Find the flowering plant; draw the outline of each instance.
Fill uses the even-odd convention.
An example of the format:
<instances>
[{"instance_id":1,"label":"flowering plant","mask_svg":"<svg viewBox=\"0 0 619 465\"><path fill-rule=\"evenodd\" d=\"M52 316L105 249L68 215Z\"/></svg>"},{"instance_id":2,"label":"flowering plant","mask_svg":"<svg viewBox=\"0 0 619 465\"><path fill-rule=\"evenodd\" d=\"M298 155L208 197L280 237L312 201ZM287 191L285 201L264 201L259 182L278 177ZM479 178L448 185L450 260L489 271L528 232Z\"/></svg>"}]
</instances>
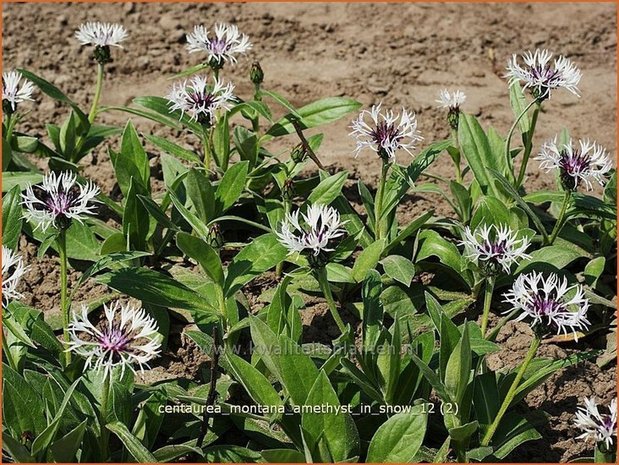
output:
<instances>
[{"instance_id":1,"label":"flowering plant","mask_svg":"<svg viewBox=\"0 0 619 465\"><path fill-rule=\"evenodd\" d=\"M237 74L254 50L251 38L232 24L198 25L186 32L186 57L200 62L175 74L166 94L134 97L127 105L102 105L106 79L119 79L110 63L130 45L130 31L120 24L87 22L75 32L76 45L92 48L94 91L88 112L37 72L20 69L3 75L3 350L5 453L14 461L381 462L502 461L528 441L540 438L539 417L524 414L523 398L560 369L600 355L588 341L612 333L616 291L611 284L616 254L616 174L606 149L588 139L574 139L566 130L537 148L534 138L539 119L552 118L552 95L563 90L578 97L582 71L570 59L542 50L512 56L507 65L505 90L515 117L507 133L484 127L467 109L465 90L442 89L437 100L447 138L433 142L420 132L422 112L378 102L367 109L351 97L327 97L299 106L269 87L269 63L253 62L244 83ZM23 244L33 244L37 254L58 261L59 318L25 304L31 259ZM615 459L616 399L607 410L588 398L574 414L581 437L594 439L594 460ZM373 157L379 166L375 173L361 172L354 189L347 171L327 169L321 159L324 126L347 117L349 151L360 163ZM46 124L46 136L17 130L37 97L54 99L70 109L63 124ZM530 346L516 366L496 368L490 356L501 350L499 335L508 324L524 326ZM398 209L409 196L429 192L441 196L451 211L447 215L430 208L409 220ZM176 378L170 369L178 343L190 343L204 361L190 379ZM87 157L107 149L115 186L109 190L86 176ZM541 174L556 173L555 189L536 191L526 182L530 159L538 161ZM310 304L325 309L326 329L315 327L320 343L310 338L305 320ZM539 355L548 340L571 344L572 353L553 360ZM432 174L434 161L448 155L454 168L448 177ZM122 128L98 123L110 112L123 119ZM87 283L106 289L99 298L89 300ZM617 351L609 344L601 358L608 364ZM29 159L38 155L47 166L36 168ZM153 382L156 369L171 375Z\"/></svg>"}]
</instances>

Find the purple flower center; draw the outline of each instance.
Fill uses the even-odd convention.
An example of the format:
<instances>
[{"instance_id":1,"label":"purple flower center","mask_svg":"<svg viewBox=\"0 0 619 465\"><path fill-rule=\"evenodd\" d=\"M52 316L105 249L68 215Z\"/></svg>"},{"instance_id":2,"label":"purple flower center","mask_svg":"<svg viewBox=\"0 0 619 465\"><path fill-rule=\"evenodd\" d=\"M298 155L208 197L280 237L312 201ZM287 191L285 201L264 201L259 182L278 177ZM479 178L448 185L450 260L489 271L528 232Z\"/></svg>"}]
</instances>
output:
<instances>
[{"instance_id":1,"label":"purple flower center","mask_svg":"<svg viewBox=\"0 0 619 465\"><path fill-rule=\"evenodd\" d=\"M534 295L532 299L532 310L537 314L544 316L551 315L564 310L564 305L559 301L555 297L552 293L547 296L543 296L539 294Z\"/></svg>"},{"instance_id":2,"label":"purple flower center","mask_svg":"<svg viewBox=\"0 0 619 465\"><path fill-rule=\"evenodd\" d=\"M57 193L50 193L40 188L36 188L33 190L35 197L43 203L43 207L39 204L34 205L35 208L39 207L50 212L50 213L56 217L68 217L66 215L71 208L75 207L80 193L79 188L74 186L66 192L60 187Z\"/></svg>"},{"instance_id":3,"label":"purple flower center","mask_svg":"<svg viewBox=\"0 0 619 465\"><path fill-rule=\"evenodd\" d=\"M611 431L609 430L614 430L615 426L611 415L605 414L601 414L602 424L605 429Z\"/></svg>"},{"instance_id":4,"label":"purple flower center","mask_svg":"<svg viewBox=\"0 0 619 465\"><path fill-rule=\"evenodd\" d=\"M224 55L229 50L230 46L229 42L228 42L223 38L215 38L210 41L210 49L212 54L217 55Z\"/></svg>"},{"instance_id":5,"label":"purple flower center","mask_svg":"<svg viewBox=\"0 0 619 465\"><path fill-rule=\"evenodd\" d=\"M197 92L189 93L187 95L186 101L189 105L203 109L207 109L212 106L215 100L215 96L212 94L204 91L200 92L195 91Z\"/></svg>"},{"instance_id":6,"label":"purple flower center","mask_svg":"<svg viewBox=\"0 0 619 465\"><path fill-rule=\"evenodd\" d=\"M578 150L574 150L571 155L566 151L561 151L561 157L559 163L560 168L566 173L571 176L576 176L581 173L585 172L590 166L591 161L589 157Z\"/></svg>"},{"instance_id":7,"label":"purple flower center","mask_svg":"<svg viewBox=\"0 0 619 465\"><path fill-rule=\"evenodd\" d=\"M403 137L399 131L397 126L392 123L388 123L384 121L380 122L372 133L373 138L375 143L382 149L390 148L394 143L397 144Z\"/></svg>"},{"instance_id":8,"label":"purple flower center","mask_svg":"<svg viewBox=\"0 0 619 465\"><path fill-rule=\"evenodd\" d=\"M495 257L499 257L505 254L507 250L507 243L504 239L496 242L487 242L485 247L489 254Z\"/></svg>"},{"instance_id":9,"label":"purple flower center","mask_svg":"<svg viewBox=\"0 0 619 465\"><path fill-rule=\"evenodd\" d=\"M110 330L103 332L102 337L99 338L99 342L104 349L109 352L112 352L114 356L118 356L122 352L127 352L129 345L132 342L133 338L128 336L128 335L119 329L114 327Z\"/></svg>"},{"instance_id":10,"label":"purple flower center","mask_svg":"<svg viewBox=\"0 0 619 465\"><path fill-rule=\"evenodd\" d=\"M545 86L549 87L553 87L553 81L559 77L559 71L551 67L542 67L538 65L531 68L531 74L533 78L537 81L542 82Z\"/></svg>"}]
</instances>

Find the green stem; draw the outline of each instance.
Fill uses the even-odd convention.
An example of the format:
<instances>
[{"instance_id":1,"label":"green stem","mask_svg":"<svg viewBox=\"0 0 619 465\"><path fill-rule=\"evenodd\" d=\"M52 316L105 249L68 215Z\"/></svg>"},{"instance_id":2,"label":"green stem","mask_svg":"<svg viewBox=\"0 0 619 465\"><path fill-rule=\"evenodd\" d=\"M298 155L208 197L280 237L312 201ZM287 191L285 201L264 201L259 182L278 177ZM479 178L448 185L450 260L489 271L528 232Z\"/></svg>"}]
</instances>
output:
<instances>
[{"instance_id":1,"label":"green stem","mask_svg":"<svg viewBox=\"0 0 619 465\"><path fill-rule=\"evenodd\" d=\"M558 217L550 237L549 237L547 245L552 245L562 228L565 222L565 216L570 200L571 196L571 192L569 190L565 190L564 198L563 201L560 213Z\"/></svg>"},{"instance_id":2,"label":"green stem","mask_svg":"<svg viewBox=\"0 0 619 465\"><path fill-rule=\"evenodd\" d=\"M204 166L207 173L210 171L211 161L212 156L210 143L209 132L208 128L203 128L203 133L202 138L204 157Z\"/></svg>"},{"instance_id":3,"label":"green stem","mask_svg":"<svg viewBox=\"0 0 619 465\"><path fill-rule=\"evenodd\" d=\"M518 116L512 125L508 133L505 145L505 157L508 164L509 162L509 166L513 166L510 147L511 139L516 128L519 122L522 118L528 111L538 100L532 100Z\"/></svg>"},{"instance_id":4,"label":"green stem","mask_svg":"<svg viewBox=\"0 0 619 465\"><path fill-rule=\"evenodd\" d=\"M374 214L375 218L375 228L374 226L376 240L382 239L383 235L382 226L383 222L381 216L382 218L383 211L384 193L387 175L389 168L389 163L383 162L375 203L375 210Z\"/></svg>"},{"instance_id":5,"label":"green stem","mask_svg":"<svg viewBox=\"0 0 619 465\"><path fill-rule=\"evenodd\" d=\"M481 443L482 446L488 446L500 423L504 415L514 399L516 391L524 375L528 366L534 357L540 344L541 340L536 334L532 341L524 360L519 369L515 379L512 383L508 392L493 422L487 431Z\"/></svg>"},{"instance_id":6,"label":"green stem","mask_svg":"<svg viewBox=\"0 0 619 465\"><path fill-rule=\"evenodd\" d=\"M454 147L458 150L458 156L457 160L452 156L456 170L456 179L458 183L462 184L462 173L460 161L460 149L457 134L457 130L451 128L451 136Z\"/></svg>"},{"instance_id":7,"label":"green stem","mask_svg":"<svg viewBox=\"0 0 619 465\"><path fill-rule=\"evenodd\" d=\"M290 200L289 200L285 198L283 202L284 210L283 214L285 219L287 217L291 209ZM283 271L284 261L282 261L276 265L276 276L279 280L281 277Z\"/></svg>"},{"instance_id":8,"label":"green stem","mask_svg":"<svg viewBox=\"0 0 619 465\"><path fill-rule=\"evenodd\" d=\"M538 117L541 107L541 103L538 102L532 116L531 125L525 144L525 148L522 163L520 169L519 174L516 185L516 190L521 186L525 176L528 163L532 149L533 134L534 134L537 122ZM537 102L535 99L534 102Z\"/></svg>"},{"instance_id":9,"label":"green stem","mask_svg":"<svg viewBox=\"0 0 619 465\"><path fill-rule=\"evenodd\" d=\"M342 334L346 333L346 326L341 318L337 309L337 306L333 297L329 283L327 277L326 268L320 268L315 274L328 305L331 313L336 323Z\"/></svg>"},{"instance_id":10,"label":"green stem","mask_svg":"<svg viewBox=\"0 0 619 465\"><path fill-rule=\"evenodd\" d=\"M101 435L100 439L101 457L107 457L108 453L109 435L109 431L106 427L108 416L108 404L111 385L110 381L112 374L108 372L103 381L102 391L101 395L100 412Z\"/></svg>"},{"instance_id":11,"label":"green stem","mask_svg":"<svg viewBox=\"0 0 619 465\"><path fill-rule=\"evenodd\" d=\"M101 64L97 64L97 76L96 87L93 102L89 113L88 120L91 124L94 122L97 112L98 106L100 99L102 91L104 74L104 66Z\"/></svg>"},{"instance_id":12,"label":"green stem","mask_svg":"<svg viewBox=\"0 0 619 465\"><path fill-rule=\"evenodd\" d=\"M491 304L494 290L495 282L495 276L491 276L487 278L484 294L484 302L482 318L481 329L482 337L485 337L487 328Z\"/></svg>"},{"instance_id":13,"label":"green stem","mask_svg":"<svg viewBox=\"0 0 619 465\"><path fill-rule=\"evenodd\" d=\"M67 347L70 340L68 328L69 326L69 308L67 294L67 266L66 243L66 232L63 228L59 233L57 241L60 263L61 311L63 322L63 339ZM68 366L71 362L71 352L66 350L65 355L66 366Z\"/></svg>"}]
</instances>

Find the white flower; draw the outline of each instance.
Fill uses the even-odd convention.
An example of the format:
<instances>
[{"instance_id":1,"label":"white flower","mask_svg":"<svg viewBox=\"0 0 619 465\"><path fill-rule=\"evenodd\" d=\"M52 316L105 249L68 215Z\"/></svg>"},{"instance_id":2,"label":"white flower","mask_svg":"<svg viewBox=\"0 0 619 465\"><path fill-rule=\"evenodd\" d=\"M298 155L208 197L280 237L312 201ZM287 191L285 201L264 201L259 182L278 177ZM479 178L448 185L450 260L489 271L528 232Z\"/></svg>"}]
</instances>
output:
<instances>
[{"instance_id":1,"label":"white flower","mask_svg":"<svg viewBox=\"0 0 619 465\"><path fill-rule=\"evenodd\" d=\"M12 111L15 111L18 104L28 100L32 101L31 96L35 89L34 84L25 78L20 87L20 84L22 77L21 73L14 71L9 71L2 74L3 84L2 99L10 104Z\"/></svg>"},{"instance_id":2,"label":"white flower","mask_svg":"<svg viewBox=\"0 0 619 465\"><path fill-rule=\"evenodd\" d=\"M127 38L127 32L123 26L119 24L96 22L88 22L80 25L79 29L75 32L75 36L79 41L81 45L86 45L90 44L101 47L110 46L116 46L122 48L120 43Z\"/></svg>"},{"instance_id":3,"label":"white flower","mask_svg":"<svg viewBox=\"0 0 619 465\"><path fill-rule=\"evenodd\" d=\"M111 305L104 305L105 318L98 327L92 324L88 318L88 307L83 304L80 314L74 313L69 327L70 341L68 350L86 358L85 369L91 367L96 370L102 370L104 378L110 375L115 367L120 366L123 374L127 367L135 372L133 365L137 365L141 371L148 366L148 362L159 355L161 343L156 321L146 313L144 309L121 304L117 301Z\"/></svg>"},{"instance_id":4,"label":"white flower","mask_svg":"<svg viewBox=\"0 0 619 465\"><path fill-rule=\"evenodd\" d=\"M540 326L549 331L556 330L557 334L567 334L568 330L573 332L576 340L578 330L586 330L590 324L587 318L589 303L585 296L583 287L579 285L569 286L566 278L560 279L556 274L552 273L545 279L541 273L534 272L527 274L521 274L516 280L511 290L504 294L505 302L511 305L511 310L516 309L522 312L516 320L521 321L528 317L532 319L531 327Z\"/></svg>"},{"instance_id":5,"label":"white flower","mask_svg":"<svg viewBox=\"0 0 619 465\"><path fill-rule=\"evenodd\" d=\"M581 181L589 191L592 187L591 180L595 180L601 185L605 184L607 174L612 167L612 163L604 148L594 142L587 140L579 140L579 148L574 147L571 139L567 144L557 144L557 137L545 143L536 159L541 161L540 167L547 171L559 168L562 182L568 190L575 190Z\"/></svg>"},{"instance_id":6,"label":"white flower","mask_svg":"<svg viewBox=\"0 0 619 465\"><path fill-rule=\"evenodd\" d=\"M414 114L410 113L403 109L401 115L388 111L380 113L382 103L372 106L371 111L363 110L357 119L352 122L350 135L356 138L355 156L358 156L359 152L365 148L369 148L375 152L384 160L391 162L395 161L395 154L398 149L402 149L410 154L416 142L423 140L417 129L417 122ZM365 120L367 114L371 120L369 124Z\"/></svg>"},{"instance_id":7,"label":"white flower","mask_svg":"<svg viewBox=\"0 0 619 465\"><path fill-rule=\"evenodd\" d=\"M344 235L345 231L342 227L345 223L341 221L339 213L334 208L318 204L310 205L305 214L300 214L300 209L288 214L281 226L281 230L276 232L280 241L291 253L307 251L316 257L322 252L328 252L333 250L331 241Z\"/></svg>"},{"instance_id":8,"label":"white flower","mask_svg":"<svg viewBox=\"0 0 619 465\"><path fill-rule=\"evenodd\" d=\"M181 114L188 113L192 119L204 124L212 125L216 117L216 111L220 109L226 110L230 109L234 100L234 85L230 83L224 85L222 81L215 79L212 87L207 84L208 78L205 76L193 76L190 81L176 82L172 87L166 97L168 100L171 111L180 110Z\"/></svg>"},{"instance_id":9,"label":"white flower","mask_svg":"<svg viewBox=\"0 0 619 465\"><path fill-rule=\"evenodd\" d=\"M467 226L464 230L463 235L463 240L459 243L465 247L465 255L468 259L484 268L491 273L495 273L500 266L506 274L510 272L511 266L518 263L524 259L530 258L526 251L530 244L528 238L517 239L517 234L504 225L498 227L495 225L484 225L477 228L474 232Z\"/></svg>"},{"instance_id":10,"label":"white flower","mask_svg":"<svg viewBox=\"0 0 619 465\"><path fill-rule=\"evenodd\" d=\"M2 248L2 291L3 305L8 305L9 301L19 299L23 296L16 290L22 277L29 268L25 265L21 256L9 248L3 245Z\"/></svg>"},{"instance_id":11,"label":"white flower","mask_svg":"<svg viewBox=\"0 0 619 465\"><path fill-rule=\"evenodd\" d=\"M617 424L617 400L616 398L611 401L608 414L600 414L596 401L592 398L584 398L584 407L580 406L576 413L575 425L586 432L579 436L578 439L589 437L593 437L598 443L603 441L607 449L610 449L613 443L613 436L616 436Z\"/></svg>"},{"instance_id":12,"label":"white flower","mask_svg":"<svg viewBox=\"0 0 619 465\"><path fill-rule=\"evenodd\" d=\"M224 24L216 24L214 32L214 36L210 36L209 31L202 25L195 26L193 33L187 34L187 49L190 53L197 52L206 52L208 55L208 60L213 62L220 67L227 61L232 63L236 63L237 59L235 55L246 53L252 46L247 35L239 32L237 26Z\"/></svg>"},{"instance_id":13,"label":"white flower","mask_svg":"<svg viewBox=\"0 0 619 465\"><path fill-rule=\"evenodd\" d=\"M439 97L436 101L439 105L439 107L448 109L451 111L458 111L460 107L466 100L466 95L460 90L456 90L451 93L448 89L444 89L439 92Z\"/></svg>"},{"instance_id":14,"label":"white flower","mask_svg":"<svg viewBox=\"0 0 619 465\"><path fill-rule=\"evenodd\" d=\"M527 51L520 57L524 62L524 66L520 65L518 56L514 54L508 63L507 70L505 77L510 79L510 85L514 85L522 80L525 89L530 88L535 98L541 100L546 98L550 98L551 90L559 88L564 88L575 95L579 96L578 84L579 84L582 74L578 68L567 58L560 56L550 63L553 54L546 50L537 49L535 52Z\"/></svg>"},{"instance_id":15,"label":"white flower","mask_svg":"<svg viewBox=\"0 0 619 465\"><path fill-rule=\"evenodd\" d=\"M84 216L94 214L94 205L91 204L99 193L99 188L89 181L84 185L76 183L77 175L67 171L57 176L54 172L47 174L40 185L33 186L29 185L23 195L23 205L26 210L23 217L28 221L35 223L35 229L41 228L42 231L46 231L52 225L57 228L67 228L73 219L81 222Z\"/></svg>"}]
</instances>

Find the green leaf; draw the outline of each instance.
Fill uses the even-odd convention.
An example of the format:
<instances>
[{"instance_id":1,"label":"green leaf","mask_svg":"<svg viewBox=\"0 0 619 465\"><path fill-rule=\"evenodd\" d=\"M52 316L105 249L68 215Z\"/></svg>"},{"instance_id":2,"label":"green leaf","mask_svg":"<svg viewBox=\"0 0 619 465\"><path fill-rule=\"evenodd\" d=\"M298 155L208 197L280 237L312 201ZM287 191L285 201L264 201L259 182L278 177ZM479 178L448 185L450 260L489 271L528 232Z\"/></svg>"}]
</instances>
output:
<instances>
[{"instance_id":1,"label":"green leaf","mask_svg":"<svg viewBox=\"0 0 619 465\"><path fill-rule=\"evenodd\" d=\"M21 192L19 186L14 186L8 193L3 196L2 203L2 241L3 245L13 250L17 248L22 228L22 226Z\"/></svg>"},{"instance_id":2,"label":"green leaf","mask_svg":"<svg viewBox=\"0 0 619 465\"><path fill-rule=\"evenodd\" d=\"M266 366L279 381L288 393L292 402L297 405L305 404L308 395L318 375L318 370L313 362L294 341L283 335L276 335L266 324L256 317L249 315L252 340L256 346L257 352Z\"/></svg>"},{"instance_id":3,"label":"green leaf","mask_svg":"<svg viewBox=\"0 0 619 465\"><path fill-rule=\"evenodd\" d=\"M477 421L473 421L460 426L448 429L449 434L452 440L460 442L468 440L479 428L479 424Z\"/></svg>"},{"instance_id":4,"label":"green leaf","mask_svg":"<svg viewBox=\"0 0 619 465\"><path fill-rule=\"evenodd\" d=\"M410 414L405 412L396 414L380 426L374 435L370 443L366 461L369 463L404 463L411 462L423 443L426 431L427 421L427 416L423 414L420 406L415 406Z\"/></svg>"},{"instance_id":5,"label":"green leaf","mask_svg":"<svg viewBox=\"0 0 619 465\"><path fill-rule=\"evenodd\" d=\"M380 262L383 266L386 274L393 279L409 287L415 274L415 268L413 263L408 259L399 255L390 255L381 260Z\"/></svg>"},{"instance_id":6,"label":"green leaf","mask_svg":"<svg viewBox=\"0 0 619 465\"><path fill-rule=\"evenodd\" d=\"M361 107L361 103L349 98L337 97L331 97L311 103L297 110L296 115L290 114L285 116L271 127L267 132L268 135L276 137L285 135L294 132L294 128L290 119L299 117L299 124L302 129L306 129L316 127L323 124L327 124L337 120Z\"/></svg>"},{"instance_id":7,"label":"green leaf","mask_svg":"<svg viewBox=\"0 0 619 465\"><path fill-rule=\"evenodd\" d=\"M337 413L331 411L316 413L312 412L302 413L302 425L308 445L312 449L320 451L319 443L323 442L325 447L329 452L330 457L324 457L320 454L316 457L319 462L333 461L338 462L344 461L359 454L359 435L352 417L349 413ZM321 369L308 395L305 405L315 406L336 407L340 406L339 400L325 372Z\"/></svg>"},{"instance_id":8,"label":"green leaf","mask_svg":"<svg viewBox=\"0 0 619 465\"><path fill-rule=\"evenodd\" d=\"M160 116L164 118L159 122L169 121L170 120L174 122L179 121L197 135L202 135L202 127L198 122L194 121L186 114L181 114L179 110L171 111L169 108L169 103L166 98L154 96L141 96L133 99L133 103L153 111ZM149 117L149 112L142 116ZM158 119L150 118L151 119L158 121Z\"/></svg>"},{"instance_id":9,"label":"green leaf","mask_svg":"<svg viewBox=\"0 0 619 465\"><path fill-rule=\"evenodd\" d=\"M205 239L209 237L209 229L205 222L200 219L197 215L189 210L172 191L168 191L171 200L175 207L182 216L190 225L193 229L201 238Z\"/></svg>"},{"instance_id":10,"label":"green leaf","mask_svg":"<svg viewBox=\"0 0 619 465\"><path fill-rule=\"evenodd\" d=\"M383 238L372 243L361 252L355 261L352 271L353 278L358 282L362 282L365 278L367 273L376 266L382 254L385 243Z\"/></svg>"},{"instance_id":11,"label":"green leaf","mask_svg":"<svg viewBox=\"0 0 619 465\"><path fill-rule=\"evenodd\" d=\"M122 220L123 234L127 240L128 246L130 250L146 250L147 237L149 233L150 219L148 211L137 197L138 193L142 193L143 189L133 176L129 181L129 188L126 194L124 211Z\"/></svg>"},{"instance_id":12,"label":"green leaf","mask_svg":"<svg viewBox=\"0 0 619 465\"><path fill-rule=\"evenodd\" d=\"M241 383L251 398L258 404L268 406L274 406L283 405L283 401L280 397L267 378L256 368L241 358L235 355L229 350L225 352L225 356L230 366L235 379Z\"/></svg>"},{"instance_id":13,"label":"green leaf","mask_svg":"<svg viewBox=\"0 0 619 465\"><path fill-rule=\"evenodd\" d=\"M255 277L274 267L285 259L287 254L287 250L278 240L274 234L266 234L256 238L236 255L229 266L224 288L227 297L232 295Z\"/></svg>"},{"instance_id":14,"label":"green leaf","mask_svg":"<svg viewBox=\"0 0 619 465\"><path fill-rule=\"evenodd\" d=\"M31 450L33 455L37 456L40 452L45 451L54 439L57 433L66 408L69 404L76 386L81 382L81 379L77 379L67 390L61 404L57 410L53 419L39 436L36 437L32 444Z\"/></svg>"},{"instance_id":15,"label":"green leaf","mask_svg":"<svg viewBox=\"0 0 619 465\"><path fill-rule=\"evenodd\" d=\"M494 441L497 445L495 447L494 456L501 460L511 453L515 448L528 441L540 439L542 436L528 420L513 412L509 412L502 420L495 434Z\"/></svg>"},{"instance_id":16,"label":"green leaf","mask_svg":"<svg viewBox=\"0 0 619 465\"><path fill-rule=\"evenodd\" d=\"M233 165L227 170L215 192L215 199L217 203L216 210L217 214L222 214L232 206L233 206L245 188L249 166L249 162L245 161L241 161Z\"/></svg>"},{"instance_id":17,"label":"green leaf","mask_svg":"<svg viewBox=\"0 0 619 465\"><path fill-rule=\"evenodd\" d=\"M261 451L262 458L268 463L306 463L305 455L296 450L292 449L271 449Z\"/></svg>"},{"instance_id":18,"label":"green leaf","mask_svg":"<svg viewBox=\"0 0 619 465\"><path fill-rule=\"evenodd\" d=\"M306 202L306 204L315 204L328 205L339 196L348 176L348 171L341 171L324 179L313 189Z\"/></svg>"},{"instance_id":19,"label":"green leaf","mask_svg":"<svg viewBox=\"0 0 619 465\"><path fill-rule=\"evenodd\" d=\"M146 139L154 145L167 153L180 159L194 163L200 164L203 161L193 151L186 149L172 142L167 139L157 136L153 135L145 135Z\"/></svg>"},{"instance_id":20,"label":"green leaf","mask_svg":"<svg viewBox=\"0 0 619 465\"><path fill-rule=\"evenodd\" d=\"M2 172L2 192L7 192L18 186L21 191L25 190L28 185L33 185L41 183L44 177L43 174L31 172Z\"/></svg>"},{"instance_id":21,"label":"green leaf","mask_svg":"<svg viewBox=\"0 0 619 465\"><path fill-rule=\"evenodd\" d=\"M241 160L246 160L252 168L256 165L260 148L258 139L255 133L241 126L237 126L234 130L233 135L234 144L239 154Z\"/></svg>"},{"instance_id":22,"label":"green leaf","mask_svg":"<svg viewBox=\"0 0 619 465\"><path fill-rule=\"evenodd\" d=\"M173 308L178 308L196 312L216 313L214 309L198 294L172 278L161 273L144 268L126 268L100 275L96 278L98 282L102 283L130 296L152 305Z\"/></svg>"},{"instance_id":23,"label":"green leaf","mask_svg":"<svg viewBox=\"0 0 619 465\"><path fill-rule=\"evenodd\" d=\"M423 226L432 216L435 212L432 210L426 212L411 222L403 229L398 234L395 239L388 244L384 250L385 254L390 252L393 248L404 241Z\"/></svg>"},{"instance_id":24,"label":"green leaf","mask_svg":"<svg viewBox=\"0 0 619 465\"><path fill-rule=\"evenodd\" d=\"M142 463L150 463L157 462L156 457L148 451L148 449L129 431L125 425L119 422L113 422L106 425L106 428L113 432L122 442L126 448L136 461Z\"/></svg>"},{"instance_id":25,"label":"green leaf","mask_svg":"<svg viewBox=\"0 0 619 465\"><path fill-rule=\"evenodd\" d=\"M510 98L510 102L513 112L515 118L518 118L523 112L528 104L521 86L517 83L509 86ZM528 133L531 127L531 121L528 114L524 114L519 121L520 132L524 134Z\"/></svg>"},{"instance_id":26,"label":"green leaf","mask_svg":"<svg viewBox=\"0 0 619 465\"><path fill-rule=\"evenodd\" d=\"M207 223L215 219L216 213L215 189L208 178L202 173L196 169L193 169L188 172L184 182L186 189L188 198L192 203L196 213L197 217Z\"/></svg>"},{"instance_id":27,"label":"green leaf","mask_svg":"<svg viewBox=\"0 0 619 465\"><path fill-rule=\"evenodd\" d=\"M153 455L156 459L156 463L165 463L172 462L181 457L195 455L199 457L203 457L203 453L202 449L186 444L170 444L162 447L154 451ZM196 443L194 439L192 443Z\"/></svg>"},{"instance_id":28,"label":"green leaf","mask_svg":"<svg viewBox=\"0 0 619 465\"><path fill-rule=\"evenodd\" d=\"M363 325L363 345L364 349L370 351L374 350L379 339L380 331L383 321L383 308L380 296L382 289L381 279L379 273L375 270L370 270L367 274L362 287L363 311L363 317L362 321Z\"/></svg>"},{"instance_id":29,"label":"green leaf","mask_svg":"<svg viewBox=\"0 0 619 465\"><path fill-rule=\"evenodd\" d=\"M447 390L456 404L460 404L467 386L470 375L472 362L472 355L470 345L468 329L468 325L465 324L461 337L451 354L447 363L445 374L445 386Z\"/></svg>"},{"instance_id":30,"label":"green leaf","mask_svg":"<svg viewBox=\"0 0 619 465\"><path fill-rule=\"evenodd\" d=\"M498 196L494 185L488 172L488 168L499 169L499 164L491 150L488 139L486 135L475 117L464 113L460 113L458 128L458 140L461 150L484 193L493 193Z\"/></svg>"},{"instance_id":31,"label":"green leaf","mask_svg":"<svg viewBox=\"0 0 619 465\"><path fill-rule=\"evenodd\" d=\"M516 271L516 274L534 269L536 264L550 265L555 267L558 269L562 269L579 258L585 257L586 256L573 249L556 245L552 245L534 251L530 254L531 258L528 260L523 260L518 267Z\"/></svg>"},{"instance_id":32,"label":"green leaf","mask_svg":"<svg viewBox=\"0 0 619 465\"><path fill-rule=\"evenodd\" d=\"M186 255L196 260L208 276L217 284L222 287L224 283L224 274L223 269L219 255L211 246L201 239L183 232L179 232L176 239L177 247Z\"/></svg>"},{"instance_id":33,"label":"green leaf","mask_svg":"<svg viewBox=\"0 0 619 465\"><path fill-rule=\"evenodd\" d=\"M534 224L540 234L547 240L547 234L546 230L538 216L533 211L522 197L518 193L511 184L502 174L495 170L489 169L490 173L494 176L500 186L516 203L522 210L524 210Z\"/></svg>"}]
</instances>

